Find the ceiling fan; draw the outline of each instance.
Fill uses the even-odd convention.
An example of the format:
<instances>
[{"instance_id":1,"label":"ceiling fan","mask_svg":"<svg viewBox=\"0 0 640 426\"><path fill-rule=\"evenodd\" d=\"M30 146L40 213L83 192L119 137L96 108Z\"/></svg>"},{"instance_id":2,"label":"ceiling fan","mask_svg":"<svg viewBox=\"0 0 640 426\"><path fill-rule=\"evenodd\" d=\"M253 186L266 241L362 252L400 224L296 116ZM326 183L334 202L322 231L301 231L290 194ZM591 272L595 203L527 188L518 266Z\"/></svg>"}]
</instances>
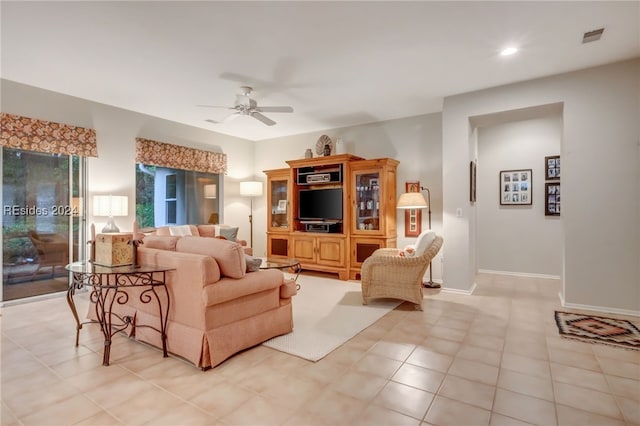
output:
<instances>
[{"instance_id":1,"label":"ceiling fan","mask_svg":"<svg viewBox=\"0 0 640 426\"><path fill-rule=\"evenodd\" d=\"M261 113L265 112L288 113L293 113L293 108L289 106L258 106L256 101L250 98L250 95L253 90L251 87L245 86L240 87L241 94L236 95L236 100L233 106L229 107L209 105L197 105L200 107L229 109L235 111L220 121L209 119L205 120L205 121L216 124L229 121L241 116L250 116L260 121L266 125L271 126L277 123Z\"/></svg>"}]
</instances>

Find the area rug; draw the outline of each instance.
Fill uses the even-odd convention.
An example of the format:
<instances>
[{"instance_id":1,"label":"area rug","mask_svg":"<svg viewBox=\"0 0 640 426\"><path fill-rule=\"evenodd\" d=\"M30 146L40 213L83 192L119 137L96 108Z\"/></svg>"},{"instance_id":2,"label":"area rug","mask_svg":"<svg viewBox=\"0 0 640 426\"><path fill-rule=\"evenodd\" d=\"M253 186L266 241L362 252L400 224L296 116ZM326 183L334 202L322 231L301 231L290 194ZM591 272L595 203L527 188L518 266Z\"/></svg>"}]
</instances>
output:
<instances>
[{"instance_id":1,"label":"area rug","mask_svg":"<svg viewBox=\"0 0 640 426\"><path fill-rule=\"evenodd\" d=\"M268 347L312 361L318 361L362 331L399 305L401 301L385 299L370 300L367 306L362 305L361 288L359 282L352 282L307 275L302 275L297 279L301 287L297 295L293 299L293 313L294 329L292 333L270 339L263 344Z\"/></svg>"},{"instance_id":2,"label":"area rug","mask_svg":"<svg viewBox=\"0 0 640 426\"><path fill-rule=\"evenodd\" d=\"M590 315L586 315L555 311L555 318L560 334L564 337L571 338L593 343L599 343L631 349L640 350L640 330L630 321Z\"/></svg>"}]
</instances>

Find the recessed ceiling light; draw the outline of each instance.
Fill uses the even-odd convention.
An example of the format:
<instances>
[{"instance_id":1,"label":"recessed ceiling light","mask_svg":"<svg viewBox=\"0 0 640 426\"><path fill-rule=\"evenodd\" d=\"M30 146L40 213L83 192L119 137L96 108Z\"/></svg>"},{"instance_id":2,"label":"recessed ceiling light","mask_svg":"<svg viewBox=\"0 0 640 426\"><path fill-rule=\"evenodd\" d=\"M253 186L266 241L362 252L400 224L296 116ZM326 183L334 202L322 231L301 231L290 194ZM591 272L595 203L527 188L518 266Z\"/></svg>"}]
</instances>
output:
<instances>
[{"instance_id":1,"label":"recessed ceiling light","mask_svg":"<svg viewBox=\"0 0 640 426\"><path fill-rule=\"evenodd\" d=\"M515 54L517 51L518 53L518 49L514 47L508 47L504 49L499 53L503 56L507 56Z\"/></svg>"}]
</instances>

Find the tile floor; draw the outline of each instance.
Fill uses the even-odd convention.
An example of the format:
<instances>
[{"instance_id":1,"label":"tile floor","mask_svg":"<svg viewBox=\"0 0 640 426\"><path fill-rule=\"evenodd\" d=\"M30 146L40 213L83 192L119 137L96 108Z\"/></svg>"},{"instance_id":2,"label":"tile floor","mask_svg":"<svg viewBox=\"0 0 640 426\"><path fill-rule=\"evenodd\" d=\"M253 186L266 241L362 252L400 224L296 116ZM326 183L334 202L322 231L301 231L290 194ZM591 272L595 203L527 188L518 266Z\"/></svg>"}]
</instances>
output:
<instances>
[{"instance_id":1,"label":"tile floor","mask_svg":"<svg viewBox=\"0 0 640 426\"><path fill-rule=\"evenodd\" d=\"M552 315L558 307L559 281L480 274L474 296L428 290L423 313L404 303L317 364L259 346L231 358L215 369L203 372L177 358L162 358L160 351L118 335L112 350L112 366L101 367L101 338L97 326L88 325L82 330L80 347L74 348L74 325L64 297L3 308L1 320L2 425L190 425L549 425L640 425L640 352L560 339ZM86 311L86 296L79 309ZM627 318L638 324L639 318Z\"/></svg>"}]
</instances>

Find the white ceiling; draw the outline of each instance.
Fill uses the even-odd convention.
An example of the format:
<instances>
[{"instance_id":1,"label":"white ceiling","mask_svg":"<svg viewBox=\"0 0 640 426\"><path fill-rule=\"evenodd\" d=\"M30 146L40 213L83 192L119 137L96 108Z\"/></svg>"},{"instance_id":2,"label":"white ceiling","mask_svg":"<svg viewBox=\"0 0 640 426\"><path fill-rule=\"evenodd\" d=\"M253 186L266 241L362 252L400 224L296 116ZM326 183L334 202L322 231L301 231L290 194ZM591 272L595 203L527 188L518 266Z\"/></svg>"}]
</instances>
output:
<instances>
[{"instance_id":1,"label":"white ceiling","mask_svg":"<svg viewBox=\"0 0 640 426\"><path fill-rule=\"evenodd\" d=\"M452 2L207 2L1 2L2 78L252 140L258 140L441 111L443 97L618 61L640 56L640 2ZM268 113L279 124L269 127L247 116L222 124L210 124L204 119L223 119L228 111L196 107L200 104L232 105L240 85L253 86L258 105L291 105L295 113ZM582 33L605 26L602 40L582 45ZM519 54L501 58L497 52L507 45L520 47Z\"/></svg>"}]
</instances>

